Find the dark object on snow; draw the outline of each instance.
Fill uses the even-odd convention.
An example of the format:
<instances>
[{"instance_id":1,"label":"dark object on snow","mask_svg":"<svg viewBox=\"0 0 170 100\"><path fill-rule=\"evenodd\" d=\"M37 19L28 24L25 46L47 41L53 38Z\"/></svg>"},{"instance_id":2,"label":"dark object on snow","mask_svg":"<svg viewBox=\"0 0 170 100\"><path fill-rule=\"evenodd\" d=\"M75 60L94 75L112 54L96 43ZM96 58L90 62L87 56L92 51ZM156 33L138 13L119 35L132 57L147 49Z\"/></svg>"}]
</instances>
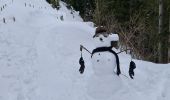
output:
<instances>
[{"instance_id":1,"label":"dark object on snow","mask_svg":"<svg viewBox=\"0 0 170 100\"><path fill-rule=\"evenodd\" d=\"M79 70L80 74L83 74L85 67L85 65L82 55L83 46L81 44L80 46L81 56L79 60L79 64L81 65Z\"/></svg>"},{"instance_id":2,"label":"dark object on snow","mask_svg":"<svg viewBox=\"0 0 170 100\"><path fill-rule=\"evenodd\" d=\"M132 80L133 78L134 74L135 76L134 69L136 68L136 64L132 61L131 60L129 67L129 75Z\"/></svg>"},{"instance_id":3,"label":"dark object on snow","mask_svg":"<svg viewBox=\"0 0 170 100\"><path fill-rule=\"evenodd\" d=\"M82 75L83 74L85 67L83 58L82 56L79 60L79 64L81 65L79 71Z\"/></svg>"},{"instance_id":4,"label":"dark object on snow","mask_svg":"<svg viewBox=\"0 0 170 100\"><path fill-rule=\"evenodd\" d=\"M98 37L99 34L101 34L105 33L105 35L107 31L105 27L100 26L96 28L95 35L94 34L93 39L94 37ZM107 32L107 34L108 34L108 33Z\"/></svg>"},{"instance_id":5,"label":"dark object on snow","mask_svg":"<svg viewBox=\"0 0 170 100\"><path fill-rule=\"evenodd\" d=\"M112 47L99 47L95 49L92 51L92 53L91 57L92 57L94 53L100 52L104 52L107 51L115 55L116 58L117 70L116 74L119 76L121 73L120 68L120 64L118 55L114 50L113 52Z\"/></svg>"}]
</instances>

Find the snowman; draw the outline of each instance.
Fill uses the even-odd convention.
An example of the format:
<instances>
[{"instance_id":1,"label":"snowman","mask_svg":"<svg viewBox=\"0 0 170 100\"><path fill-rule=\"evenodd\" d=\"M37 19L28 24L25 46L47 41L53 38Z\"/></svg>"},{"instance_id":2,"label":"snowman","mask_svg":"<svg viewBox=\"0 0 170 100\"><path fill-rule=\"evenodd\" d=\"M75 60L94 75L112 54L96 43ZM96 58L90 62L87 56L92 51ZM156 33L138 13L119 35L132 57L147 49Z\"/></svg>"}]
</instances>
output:
<instances>
[{"instance_id":1,"label":"snowman","mask_svg":"<svg viewBox=\"0 0 170 100\"><path fill-rule=\"evenodd\" d=\"M120 67L119 59L118 54L122 52L126 51L126 50L116 53L117 42L119 41L119 38L117 34L108 34L105 28L103 27L97 27L96 30L94 37L93 35L95 45L96 47L92 52L92 53L87 49L84 46L80 45L81 57L79 60L79 63L81 66L79 70L80 73L83 74L85 68L85 64L82 55L82 49L83 49L90 53L91 55L93 67L93 74L88 81L87 88L88 99L86 100L118 100L117 96L119 93L120 92L124 90L124 86L122 81L120 77L118 76L121 74ZM134 70L136 67L136 65L133 60L132 62L132 57L131 60L129 67L129 75L132 80L134 76ZM127 78L129 78L127 76L122 74L124 76Z\"/></svg>"},{"instance_id":2,"label":"snowman","mask_svg":"<svg viewBox=\"0 0 170 100\"><path fill-rule=\"evenodd\" d=\"M119 38L117 34L111 34L107 33L106 29L103 27L99 27L95 29L97 30L96 31L94 37L93 35L95 45L96 47L92 52L92 56L91 54L92 59L93 67L95 75L99 76L102 75L102 76L106 74L109 75L107 74L111 75L109 74L115 74L113 73L115 69L116 67L117 69L116 75L117 74L118 76L121 72L120 71L119 59L118 56L115 51L117 51L115 45L111 45L111 42L117 43L115 42L119 40ZM103 67L104 66L106 67Z\"/></svg>"},{"instance_id":3,"label":"snowman","mask_svg":"<svg viewBox=\"0 0 170 100\"><path fill-rule=\"evenodd\" d=\"M111 45L111 41L118 41L119 39L118 35L116 34L109 34L107 33L105 28L103 27L97 27L96 30L94 37L93 35L95 45L96 47L93 51L91 55L92 59L92 65L94 73L90 78L88 82L87 89L88 96L93 99L98 100L112 100L114 95L114 94L118 92L122 86L122 83L120 78L118 77L121 73L119 65L119 60L118 56L115 51L116 51L116 48Z\"/></svg>"}]
</instances>

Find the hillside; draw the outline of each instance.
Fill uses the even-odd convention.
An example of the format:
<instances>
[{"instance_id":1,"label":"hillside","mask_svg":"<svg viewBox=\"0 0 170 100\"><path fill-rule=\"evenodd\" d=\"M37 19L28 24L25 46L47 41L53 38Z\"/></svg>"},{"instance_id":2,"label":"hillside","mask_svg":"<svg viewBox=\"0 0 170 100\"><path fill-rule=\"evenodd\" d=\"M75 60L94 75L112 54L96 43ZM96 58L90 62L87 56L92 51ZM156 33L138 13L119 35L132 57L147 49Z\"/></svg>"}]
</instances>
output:
<instances>
[{"instance_id":1,"label":"hillside","mask_svg":"<svg viewBox=\"0 0 170 100\"><path fill-rule=\"evenodd\" d=\"M95 48L93 39L92 37L94 33L95 28L88 23L83 21L76 10L71 15L71 10L69 10L65 7L65 3L60 2L61 7L59 11L54 9L44 0L0 0L0 7L4 7L2 11L0 11L0 81L0 100L95 100L89 96L87 89L88 85L87 84L93 73L91 58L88 53L85 52L83 53L85 61L86 66L85 73L81 75L78 70L80 66L78 62L80 55L80 44L82 44L92 51ZM135 70L135 79L133 80L122 75L119 77L122 81L123 86L117 92L116 90L111 99L120 100L170 100L170 64L156 64L139 60L135 60L137 67ZM119 55L120 61L121 66L122 74L128 76L128 69L130 60L130 56L123 53ZM3 18L5 18L5 24L3 19Z\"/></svg>"}]
</instances>

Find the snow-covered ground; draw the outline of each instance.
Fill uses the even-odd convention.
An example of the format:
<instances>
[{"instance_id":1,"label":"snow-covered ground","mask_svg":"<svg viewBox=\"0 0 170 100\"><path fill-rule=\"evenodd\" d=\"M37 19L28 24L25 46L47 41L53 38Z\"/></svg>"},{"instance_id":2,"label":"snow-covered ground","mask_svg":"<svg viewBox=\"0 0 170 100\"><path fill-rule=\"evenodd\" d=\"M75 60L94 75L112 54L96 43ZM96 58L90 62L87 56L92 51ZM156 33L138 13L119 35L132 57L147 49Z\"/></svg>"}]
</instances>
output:
<instances>
[{"instance_id":1,"label":"snow-covered ground","mask_svg":"<svg viewBox=\"0 0 170 100\"><path fill-rule=\"evenodd\" d=\"M47 3L43 0L0 0L0 100L95 100L88 95L87 84L93 74L92 64L90 55L86 52L83 52L86 68L84 74L80 75L78 71L80 66L78 62L80 55L79 47L81 43L90 50L93 50L95 46L94 45L92 36L94 35L94 27L83 21L75 11L71 15L71 10L67 10L64 3L60 2L61 8L59 11L55 10ZM116 90L111 99L118 100L170 100L170 64L154 64L154 63L137 60L134 60L137 66L137 69L135 69L135 79L133 80L122 75L119 77L122 81L123 86L117 92ZM128 69L130 60L130 56L122 53L120 56L121 70L124 75L128 76ZM3 22L3 18L5 18L5 23Z\"/></svg>"}]
</instances>

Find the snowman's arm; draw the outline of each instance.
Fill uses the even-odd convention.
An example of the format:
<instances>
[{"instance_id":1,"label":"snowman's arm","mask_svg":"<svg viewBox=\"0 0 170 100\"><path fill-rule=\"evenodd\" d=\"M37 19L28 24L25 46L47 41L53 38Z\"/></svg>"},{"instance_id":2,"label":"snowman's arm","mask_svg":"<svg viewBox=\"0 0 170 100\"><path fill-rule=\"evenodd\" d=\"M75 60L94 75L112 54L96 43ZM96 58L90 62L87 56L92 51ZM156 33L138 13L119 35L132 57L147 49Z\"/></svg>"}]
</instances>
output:
<instances>
[{"instance_id":1,"label":"snowman's arm","mask_svg":"<svg viewBox=\"0 0 170 100\"><path fill-rule=\"evenodd\" d=\"M117 53L118 54L122 53L123 52L129 50L133 50L131 49L125 49L127 50L123 50Z\"/></svg>"},{"instance_id":2,"label":"snowman's arm","mask_svg":"<svg viewBox=\"0 0 170 100\"><path fill-rule=\"evenodd\" d=\"M90 54L92 54L89 50L82 45L80 45L80 51L82 51L84 49L85 50Z\"/></svg>"}]
</instances>

